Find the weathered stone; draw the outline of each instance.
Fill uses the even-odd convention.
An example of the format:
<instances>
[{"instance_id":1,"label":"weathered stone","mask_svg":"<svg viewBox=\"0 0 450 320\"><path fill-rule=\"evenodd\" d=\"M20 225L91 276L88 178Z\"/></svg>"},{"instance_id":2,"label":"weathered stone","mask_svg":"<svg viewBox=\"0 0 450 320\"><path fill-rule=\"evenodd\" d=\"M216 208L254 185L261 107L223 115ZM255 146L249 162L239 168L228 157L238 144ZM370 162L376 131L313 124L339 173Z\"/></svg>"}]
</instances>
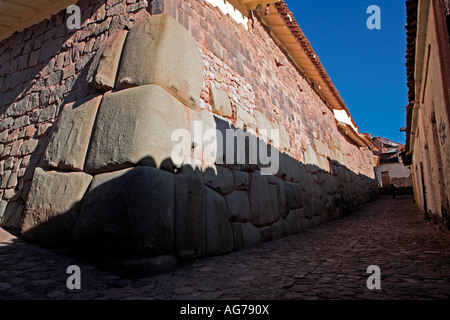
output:
<instances>
[{"instance_id":1,"label":"weathered stone","mask_svg":"<svg viewBox=\"0 0 450 320\"><path fill-rule=\"evenodd\" d=\"M238 105L236 108L236 112L237 120L238 120L242 121L245 127L246 128L250 128L256 130L257 126L256 120L251 114L246 111L240 106Z\"/></svg>"},{"instance_id":2,"label":"weathered stone","mask_svg":"<svg viewBox=\"0 0 450 320\"><path fill-rule=\"evenodd\" d=\"M24 205L18 202L14 201L10 201L6 207L2 218L1 225L2 227L13 228L15 229L20 228L20 223L22 218L22 214L24 209Z\"/></svg>"},{"instance_id":3,"label":"weathered stone","mask_svg":"<svg viewBox=\"0 0 450 320\"><path fill-rule=\"evenodd\" d=\"M233 249L234 251L238 251L243 249L242 232L241 227L241 223L232 222L231 225L233 236Z\"/></svg>"},{"instance_id":4,"label":"weathered stone","mask_svg":"<svg viewBox=\"0 0 450 320\"><path fill-rule=\"evenodd\" d=\"M220 152L218 144L220 137L217 136L215 116L210 112L206 110L203 110L199 112L190 111L187 120L188 123L187 128L190 134L190 138L188 142L189 144L190 152L189 156L195 161L195 164L201 166L202 162L208 165L215 165L219 152Z\"/></svg>"},{"instance_id":5,"label":"weathered stone","mask_svg":"<svg viewBox=\"0 0 450 320\"><path fill-rule=\"evenodd\" d=\"M250 205L248 195L246 191L234 191L225 197L227 203L228 209L228 220L235 222L246 222L250 221L251 217Z\"/></svg>"},{"instance_id":6,"label":"weathered stone","mask_svg":"<svg viewBox=\"0 0 450 320\"><path fill-rule=\"evenodd\" d=\"M93 173L112 171L129 167L136 163L160 168L172 172L176 166L181 166L183 159L172 159L172 151L179 142L172 141L172 133L178 129L183 129L187 127L186 119L192 110L185 107L160 87L155 85L148 85L124 90L105 95L98 113L85 165L86 172Z\"/></svg>"},{"instance_id":7,"label":"weathered stone","mask_svg":"<svg viewBox=\"0 0 450 320\"><path fill-rule=\"evenodd\" d=\"M278 178L277 189L277 195L278 213L281 217L286 218L286 217L289 212L290 208L290 204L288 200L288 195L286 185L286 183L282 180Z\"/></svg>"},{"instance_id":8,"label":"weathered stone","mask_svg":"<svg viewBox=\"0 0 450 320\"><path fill-rule=\"evenodd\" d=\"M300 220L299 225L299 230L302 231L306 230L312 227L313 227L313 223L312 223L311 219L304 218Z\"/></svg>"},{"instance_id":9,"label":"weathered stone","mask_svg":"<svg viewBox=\"0 0 450 320\"><path fill-rule=\"evenodd\" d=\"M120 89L132 86L137 86L147 84L157 84L169 92L175 97L189 107L194 109L198 108L203 82L203 60L196 42L190 33L171 16L164 14L152 16L131 29L128 35L124 48L118 74L116 87Z\"/></svg>"},{"instance_id":10,"label":"weathered stone","mask_svg":"<svg viewBox=\"0 0 450 320\"><path fill-rule=\"evenodd\" d=\"M234 188L234 183L233 174L231 170L227 168L221 166L207 165L203 171L203 180L205 185L220 193L224 195L230 194Z\"/></svg>"},{"instance_id":11,"label":"weathered stone","mask_svg":"<svg viewBox=\"0 0 450 320\"><path fill-rule=\"evenodd\" d=\"M285 157L284 162L286 175L285 180L287 181L299 183L300 181L300 168L299 170L300 165L298 161L294 158L288 155L285 155Z\"/></svg>"},{"instance_id":12,"label":"weathered stone","mask_svg":"<svg viewBox=\"0 0 450 320\"><path fill-rule=\"evenodd\" d=\"M286 186L287 198L287 204L288 208L292 210L293 209L300 208L304 206L304 195L300 184L297 183L285 182Z\"/></svg>"},{"instance_id":13,"label":"weathered stone","mask_svg":"<svg viewBox=\"0 0 450 320\"><path fill-rule=\"evenodd\" d=\"M262 176L259 172L255 171L256 172L251 173L251 181L249 191L249 196L251 212L251 222L256 226L263 226L271 224L274 221L273 216L271 193L267 179L267 176Z\"/></svg>"},{"instance_id":14,"label":"weathered stone","mask_svg":"<svg viewBox=\"0 0 450 320\"><path fill-rule=\"evenodd\" d=\"M5 210L8 204L8 202L7 201L2 199L1 201L0 199L0 221L3 218Z\"/></svg>"},{"instance_id":15,"label":"weathered stone","mask_svg":"<svg viewBox=\"0 0 450 320\"><path fill-rule=\"evenodd\" d=\"M250 223L232 223L233 234L234 244L234 250L239 250L253 247L261 244L261 235L259 229L254 226Z\"/></svg>"},{"instance_id":16,"label":"weathered stone","mask_svg":"<svg viewBox=\"0 0 450 320\"><path fill-rule=\"evenodd\" d=\"M250 183L250 177L249 173L235 170L233 170L234 185L235 185L234 189L237 190L245 191L248 190Z\"/></svg>"},{"instance_id":17,"label":"weathered stone","mask_svg":"<svg viewBox=\"0 0 450 320\"><path fill-rule=\"evenodd\" d=\"M205 206L204 206L206 218L206 253L209 255L218 255L230 252L233 250L233 235L230 222L228 221L227 214L227 209L225 199L219 194L205 186Z\"/></svg>"},{"instance_id":18,"label":"weathered stone","mask_svg":"<svg viewBox=\"0 0 450 320\"><path fill-rule=\"evenodd\" d=\"M35 171L24 214L24 220L22 226L22 233L26 238L44 245L58 247L68 245L73 226L75 222L80 202L88 187L92 179L90 175L83 173L64 173L53 171L46 171L38 167Z\"/></svg>"},{"instance_id":19,"label":"weathered stone","mask_svg":"<svg viewBox=\"0 0 450 320\"><path fill-rule=\"evenodd\" d=\"M255 112L254 110L254 117L256 121L257 129L257 131L262 138L266 142L272 141L272 126L273 128L271 121L265 117L263 113L256 110Z\"/></svg>"},{"instance_id":20,"label":"weathered stone","mask_svg":"<svg viewBox=\"0 0 450 320\"><path fill-rule=\"evenodd\" d=\"M312 214L314 216L321 216L324 211L324 206L321 200L320 200L313 198L312 200L311 198Z\"/></svg>"},{"instance_id":21,"label":"weathered stone","mask_svg":"<svg viewBox=\"0 0 450 320\"><path fill-rule=\"evenodd\" d=\"M128 33L129 32L125 30L120 30L117 34L116 38L111 42L108 45L101 55L94 79L94 83L96 88L101 90L106 91L113 89L115 84L116 77L123 46Z\"/></svg>"},{"instance_id":22,"label":"weathered stone","mask_svg":"<svg viewBox=\"0 0 450 320\"><path fill-rule=\"evenodd\" d=\"M174 178L172 174L149 167L140 166L131 169L127 169L111 173L96 175L87 193L83 199L79 215L73 231L73 240L76 246L93 252L97 254L108 254L125 257L146 257L166 254L174 250Z\"/></svg>"},{"instance_id":23,"label":"weathered stone","mask_svg":"<svg viewBox=\"0 0 450 320\"><path fill-rule=\"evenodd\" d=\"M282 124L278 123L274 123L273 126L274 129L278 129L279 131L279 150L284 152L286 151L290 151L290 140L289 135L286 129Z\"/></svg>"},{"instance_id":24,"label":"weathered stone","mask_svg":"<svg viewBox=\"0 0 450 320\"><path fill-rule=\"evenodd\" d=\"M12 171L10 175L7 183L6 188L15 188L17 186L18 180L18 173L13 171Z\"/></svg>"},{"instance_id":25,"label":"weathered stone","mask_svg":"<svg viewBox=\"0 0 450 320\"><path fill-rule=\"evenodd\" d=\"M288 235L289 235L289 226L285 219L281 218L280 219L271 225L272 235L272 239L274 240L282 238Z\"/></svg>"},{"instance_id":26,"label":"weathered stone","mask_svg":"<svg viewBox=\"0 0 450 320\"><path fill-rule=\"evenodd\" d=\"M261 241L264 242L272 241L272 231L271 226L267 226L259 228L258 229L260 232L261 237Z\"/></svg>"},{"instance_id":27,"label":"weathered stone","mask_svg":"<svg viewBox=\"0 0 450 320\"><path fill-rule=\"evenodd\" d=\"M181 172L175 175L175 242L176 256L181 259L189 259L205 255L206 249L206 228L204 204L204 189L203 185L202 172L189 166L183 166Z\"/></svg>"},{"instance_id":28,"label":"weathered stone","mask_svg":"<svg viewBox=\"0 0 450 320\"><path fill-rule=\"evenodd\" d=\"M63 109L55 126L55 130L52 135L44 156L44 164L52 168L72 170L79 171L83 170L92 130L95 120L99 104L102 98L101 95L97 97L66 105Z\"/></svg>"},{"instance_id":29,"label":"weathered stone","mask_svg":"<svg viewBox=\"0 0 450 320\"><path fill-rule=\"evenodd\" d=\"M10 176L12 172L12 170L4 170L4 171L1 177L1 181L0 188L5 189L6 189L9 179Z\"/></svg>"},{"instance_id":30,"label":"weathered stone","mask_svg":"<svg viewBox=\"0 0 450 320\"><path fill-rule=\"evenodd\" d=\"M232 110L230 101L228 95L225 91L212 87L210 89L211 93L212 107L212 111L219 116L231 118L232 116Z\"/></svg>"},{"instance_id":31,"label":"weathered stone","mask_svg":"<svg viewBox=\"0 0 450 320\"><path fill-rule=\"evenodd\" d=\"M287 222L289 229L288 227L289 234L298 233L301 229L301 224L300 226L301 221L305 216L305 209L303 208L301 209L297 209L291 210L287 216L285 221Z\"/></svg>"},{"instance_id":32,"label":"weathered stone","mask_svg":"<svg viewBox=\"0 0 450 320\"><path fill-rule=\"evenodd\" d=\"M269 184L270 195L271 199L272 209L272 221L274 221L278 219L279 218L279 214L278 207L279 209L278 202L278 189L277 185L275 185Z\"/></svg>"}]
</instances>

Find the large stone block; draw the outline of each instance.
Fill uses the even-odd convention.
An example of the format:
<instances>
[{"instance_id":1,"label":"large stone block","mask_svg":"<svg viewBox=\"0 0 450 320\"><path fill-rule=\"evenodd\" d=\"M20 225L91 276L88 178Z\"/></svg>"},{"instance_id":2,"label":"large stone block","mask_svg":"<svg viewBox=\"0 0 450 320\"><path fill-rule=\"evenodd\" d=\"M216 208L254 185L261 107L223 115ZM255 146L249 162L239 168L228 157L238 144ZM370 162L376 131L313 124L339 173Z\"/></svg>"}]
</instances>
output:
<instances>
[{"instance_id":1,"label":"large stone block","mask_svg":"<svg viewBox=\"0 0 450 320\"><path fill-rule=\"evenodd\" d=\"M290 151L290 140L289 135L286 128L281 124L276 122L273 124L273 128L279 130L279 150L283 152Z\"/></svg>"},{"instance_id":2,"label":"large stone block","mask_svg":"<svg viewBox=\"0 0 450 320\"><path fill-rule=\"evenodd\" d=\"M261 244L261 234L258 228L257 228L250 223L231 223L232 227L234 240L234 250L239 250L253 247Z\"/></svg>"},{"instance_id":3,"label":"large stone block","mask_svg":"<svg viewBox=\"0 0 450 320\"><path fill-rule=\"evenodd\" d=\"M73 227L75 223L80 202L84 195L92 179L90 175L78 172L66 173L51 171L46 171L38 167L35 170L33 179L27 201L22 226L22 232L25 237L30 240L35 241L41 244L56 247L62 247L68 245Z\"/></svg>"},{"instance_id":4,"label":"large stone block","mask_svg":"<svg viewBox=\"0 0 450 320\"><path fill-rule=\"evenodd\" d=\"M272 126L273 128L271 121L267 118L265 117L263 113L256 110L254 113L254 115L256 122L257 126L257 130L260 135L264 140L266 142L272 141Z\"/></svg>"},{"instance_id":5,"label":"large stone block","mask_svg":"<svg viewBox=\"0 0 450 320\"><path fill-rule=\"evenodd\" d=\"M297 183L285 182L286 186L287 198L287 204L289 209L295 209L302 208L304 205L304 194L301 185Z\"/></svg>"},{"instance_id":6,"label":"large stone block","mask_svg":"<svg viewBox=\"0 0 450 320\"><path fill-rule=\"evenodd\" d=\"M129 32L125 44L119 68L116 87L120 89L132 86L138 86L148 84L156 84L168 91L172 95L189 107L194 109L198 108L203 82L203 60L196 42L190 33L171 16L164 14L154 15L132 28Z\"/></svg>"},{"instance_id":7,"label":"large stone block","mask_svg":"<svg viewBox=\"0 0 450 320\"><path fill-rule=\"evenodd\" d=\"M279 239L289 235L289 226L285 219L281 218L279 220L271 225L272 237L273 240Z\"/></svg>"},{"instance_id":8,"label":"large stone block","mask_svg":"<svg viewBox=\"0 0 450 320\"><path fill-rule=\"evenodd\" d=\"M225 197L227 203L228 209L228 217L230 221L241 222L246 222L250 221L251 217L250 203L249 200L248 195L246 191L234 191Z\"/></svg>"},{"instance_id":9,"label":"large stone block","mask_svg":"<svg viewBox=\"0 0 450 320\"><path fill-rule=\"evenodd\" d=\"M149 167L140 166L131 169L127 169L111 173L100 174L95 177L87 193L83 199L80 212L73 233L73 240L75 245L98 254L108 254L125 257L146 257L167 254L173 251L174 245L174 178L172 174Z\"/></svg>"},{"instance_id":10,"label":"large stone block","mask_svg":"<svg viewBox=\"0 0 450 320\"><path fill-rule=\"evenodd\" d=\"M301 209L295 209L290 211L285 220L289 226L288 230L290 234L296 233L300 231L301 229L301 222L304 217L305 219L305 209L303 208Z\"/></svg>"},{"instance_id":11,"label":"large stone block","mask_svg":"<svg viewBox=\"0 0 450 320\"><path fill-rule=\"evenodd\" d=\"M236 108L236 116L238 121L242 121L242 122L245 127L246 128L256 130L257 126L257 123L255 118L249 113L240 106L238 105Z\"/></svg>"},{"instance_id":12,"label":"large stone block","mask_svg":"<svg viewBox=\"0 0 450 320\"><path fill-rule=\"evenodd\" d=\"M225 91L212 87L210 89L211 93L212 103L212 109L214 113L220 116L225 117L231 118L232 116L232 110L230 101L228 95Z\"/></svg>"},{"instance_id":13,"label":"large stone block","mask_svg":"<svg viewBox=\"0 0 450 320\"><path fill-rule=\"evenodd\" d=\"M97 113L98 107L102 98L101 95L93 98L74 103L69 104L64 107L55 126L55 129L45 152L44 159L44 164L49 167L53 168L79 171L83 171L86 155L90 140L93 127Z\"/></svg>"},{"instance_id":14,"label":"large stone block","mask_svg":"<svg viewBox=\"0 0 450 320\"><path fill-rule=\"evenodd\" d=\"M254 171L256 172L251 173L251 181L249 191L249 196L251 212L251 222L256 226L263 226L271 224L274 220L271 192L268 181L267 176L262 176L258 171Z\"/></svg>"},{"instance_id":15,"label":"large stone block","mask_svg":"<svg viewBox=\"0 0 450 320\"><path fill-rule=\"evenodd\" d=\"M222 194L223 195L228 195L233 191L234 187L234 181L233 174L232 170L221 166L205 165L203 172L203 180L205 185Z\"/></svg>"},{"instance_id":16,"label":"large stone block","mask_svg":"<svg viewBox=\"0 0 450 320\"><path fill-rule=\"evenodd\" d=\"M227 212L227 208L225 200L220 194L206 187L205 188L205 207L204 205L206 220L206 253L209 255L218 255L230 252L233 250L233 235L230 222L228 221Z\"/></svg>"},{"instance_id":17,"label":"large stone block","mask_svg":"<svg viewBox=\"0 0 450 320\"><path fill-rule=\"evenodd\" d=\"M277 181L277 197L278 203L277 201L278 209L278 213L281 217L286 218L287 214L288 214L290 209L290 205L288 199L288 195L285 181L282 180L276 177Z\"/></svg>"},{"instance_id":18,"label":"large stone block","mask_svg":"<svg viewBox=\"0 0 450 320\"><path fill-rule=\"evenodd\" d=\"M106 91L114 88L115 83L120 60L124 43L128 33L128 31L124 30L120 30L114 40L110 42L102 53L99 59L99 63L93 80L93 84L97 89Z\"/></svg>"},{"instance_id":19,"label":"large stone block","mask_svg":"<svg viewBox=\"0 0 450 320\"><path fill-rule=\"evenodd\" d=\"M206 251L206 226L204 204L204 189L203 185L202 172L189 166L183 166L181 173L175 175L175 242L176 256L181 259L189 259L205 255Z\"/></svg>"},{"instance_id":20,"label":"large stone block","mask_svg":"<svg viewBox=\"0 0 450 320\"><path fill-rule=\"evenodd\" d=\"M22 216L22 214L24 210L24 206L23 204L16 201L14 201L10 200L5 209L3 216L1 220L1 226L4 227L17 229L20 228L20 224Z\"/></svg>"},{"instance_id":21,"label":"large stone block","mask_svg":"<svg viewBox=\"0 0 450 320\"><path fill-rule=\"evenodd\" d=\"M187 119L192 111L184 106L160 87L155 85L148 85L106 94L100 107L92 135L92 139L85 165L86 172L93 173L98 173L117 170L139 164L157 167L172 172L175 166L181 166L184 158L180 157L172 158L172 152L177 145L189 143L188 140L172 141L172 135L175 130L188 128ZM191 145L183 146L183 150L189 150Z\"/></svg>"}]
</instances>

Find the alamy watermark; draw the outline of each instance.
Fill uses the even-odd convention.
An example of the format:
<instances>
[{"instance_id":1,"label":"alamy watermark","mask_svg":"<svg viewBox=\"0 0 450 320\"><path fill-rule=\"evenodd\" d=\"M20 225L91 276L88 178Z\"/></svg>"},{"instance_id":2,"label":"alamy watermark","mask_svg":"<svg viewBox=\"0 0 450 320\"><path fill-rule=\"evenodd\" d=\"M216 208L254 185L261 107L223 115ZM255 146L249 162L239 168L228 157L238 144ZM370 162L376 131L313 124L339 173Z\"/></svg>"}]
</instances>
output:
<instances>
[{"instance_id":1,"label":"alamy watermark","mask_svg":"<svg viewBox=\"0 0 450 320\"><path fill-rule=\"evenodd\" d=\"M79 266L75 265L71 265L67 267L66 273L71 275L67 278L66 285L69 290L73 290L75 289L80 290L81 288L81 270Z\"/></svg>"},{"instance_id":2,"label":"alamy watermark","mask_svg":"<svg viewBox=\"0 0 450 320\"><path fill-rule=\"evenodd\" d=\"M80 29L81 27L81 10L79 6L75 5L71 5L66 9L66 13L71 16L67 17L66 25L69 30Z\"/></svg>"},{"instance_id":3,"label":"alamy watermark","mask_svg":"<svg viewBox=\"0 0 450 320\"><path fill-rule=\"evenodd\" d=\"M371 14L367 20L366 24L368 29L371 30L377 29L381 29L381 10L379 6L375 5L370 5L367 9L366 14Z\"/></svg>"},{"instance_id":4,"label":"alamy watermark","mask_svg":"<svg viewBox=\"0 0 450 320\"><path fill-rule=\"evenodd\" d=\"M188 129L177 129L172 132L171 138L172 142L178 142L173 148L171 154L172 161L177 164L182 164L186 158L199 159L195 155L201 153L201 157L204 163L219 164L242 164L257 165L261 166L261 175L273 175L277 173L279 168L279 147L280 135L278 129L258 129L261 136L270 137L271 145L252 134L241 129L226 129L224 133L220 129L210 128L203 131L203 126L202 121L193 121L193 135Z\"/></svg>"},{"instance_id":5,"label":"alamy watermark","mask_svg":"<svg viewBox=\"0 0 450 320\"><path fill-rule=\"evenodd\" d=\"M366 282L367 287L370 291L375 289L380 290L381 288L381 271L379 266L375 265L370 265L367 269L366 273L371 274L368 278Z\"/></svg>"}]
</instances>

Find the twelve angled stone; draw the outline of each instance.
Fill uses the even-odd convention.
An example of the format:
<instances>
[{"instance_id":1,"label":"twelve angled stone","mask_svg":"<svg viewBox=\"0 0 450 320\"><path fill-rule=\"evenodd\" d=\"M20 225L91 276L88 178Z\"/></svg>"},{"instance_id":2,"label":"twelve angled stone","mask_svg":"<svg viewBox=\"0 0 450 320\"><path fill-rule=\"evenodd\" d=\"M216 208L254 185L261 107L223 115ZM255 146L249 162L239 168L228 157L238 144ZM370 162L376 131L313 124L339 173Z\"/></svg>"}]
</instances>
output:
<instances>
[{"instance_id":1,"label":"twelve angled stone","mask_svg":"<svg viewBox=\"0 0 450 320\"><path fill-rule=\"evenodd\" d=\"M138 86L148 84L157 84L169 92L175 97L189 107L194 109L198 108L203 82L203 60L196 42L191 33L169 15L161 14L152 16L130 30L124 48L118 74L116 87L120 89L132 86Z\"/></svg>"},{"instance_id":2,"label":"twelve angled stone","mask_svg":"<svg viewBox=\"0 0 450 320\"><path fill-rule=\"evenodd\" d=\"M76 219L79 203L83 197L93 177L82 172L63 173L52 171L46 171L38 167L35 171L24 214L24 219L22 225L22 233L28 239L45 245L54 246L64 246L68 244L70 239L71 233Z\"/></svg>"},{"instance_id":3,"label":"twelve angled stone","mask_svg":"<svg viewBox=\"0 0 450 320\"><path fill-rule=\"evenodd\" d=\"M100 102L102 97L98 95L97 97L66 105L63 109L55 126L55 130L52 135L51 139L44 155L44 164L52 168L82 171L83 169L92 130Z\"/></svg>"},{"instance_id":4,"label":"twelve angled stone","mask_svg":"<svg viewBox=\"0 0 450 320\"><path fill-rule=\"evenodd\" d=\"M147 85L106 94L99 110L95 127L85 166L86 173L98 173L117 170L139 164L157 167L172 172L175 165L181 165L176 158L172 160L171 156L173 148L181 142L172 141L172 133L177 129L185 129L187 114L193 111L184 106L160 87L155 85Z\"/></svg>"},{"instance_id":5,"label":"twelve angled stone","mask_svg":"<svg viewBox=\"0 0 450 320\"><path fill-rule=\"evenodd\" d=\"M96 175L87 193L82 202L80 212L73 233L73 242L84 250L88 249L98 254L112 254L116 256L135 258L162 255L172 252L174 247L174 178L172 174L146 166L132 168L110 173Z\"/></svg>"}]
</instances>

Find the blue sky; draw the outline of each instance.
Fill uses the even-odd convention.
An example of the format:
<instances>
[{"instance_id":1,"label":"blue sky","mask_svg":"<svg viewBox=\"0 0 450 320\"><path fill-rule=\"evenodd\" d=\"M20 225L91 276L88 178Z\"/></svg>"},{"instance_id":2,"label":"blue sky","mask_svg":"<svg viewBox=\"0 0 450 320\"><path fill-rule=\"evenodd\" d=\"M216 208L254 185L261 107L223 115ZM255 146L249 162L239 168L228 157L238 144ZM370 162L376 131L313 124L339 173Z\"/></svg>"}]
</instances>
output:
<instances>
[{"instance_id":1,"label":"blue sky","mask_svg":"<svg viewBox=\"0 0 450 320\"><path fill-rule=\"evenodd\" d=\"M375 136L381 136L401 143L405 142L405 133L399 132L400 128L406 125L406 114L405 107L408 103L407 94L405 61L406 45L406 33L405 29L406 17L405 0L347 0L341 1L319 0L285 0L289 8L308 39L349 110L361 132L367 132ZM366 25L367 19L372 15L365 13L370 5L377 5L381 10L381 30L369 30Z\"/></svg>"}]
</instances>

